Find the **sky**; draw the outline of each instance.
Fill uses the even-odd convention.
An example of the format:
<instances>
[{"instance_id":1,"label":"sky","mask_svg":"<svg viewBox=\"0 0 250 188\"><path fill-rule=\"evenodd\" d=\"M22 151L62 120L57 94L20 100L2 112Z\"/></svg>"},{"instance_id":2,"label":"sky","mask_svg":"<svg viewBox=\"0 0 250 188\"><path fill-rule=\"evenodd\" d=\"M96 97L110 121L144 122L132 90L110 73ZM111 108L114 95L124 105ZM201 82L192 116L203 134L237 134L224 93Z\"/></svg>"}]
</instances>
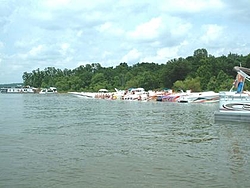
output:
<instances>
[{"instance_id":1,"label":"sky","mask_svg":"<svg viewBox=\"0 0 250 188\"><path fill-rule=\"evenodd\" d=\"M0 0L0 83L16 83L23 82L22 78L23 72L31 72L37 69L43 70L48 67L53 67L61 69L74 69L82 65L98 63L103 67L117 67L121 62L125 62L130 66L143 62L165 63L176 58L192 56L196 49L204 48L212 55L216 57L233 53L247 56L250 52L250 0L244 0L129 0Z\"/></svg>"}]
</instances>

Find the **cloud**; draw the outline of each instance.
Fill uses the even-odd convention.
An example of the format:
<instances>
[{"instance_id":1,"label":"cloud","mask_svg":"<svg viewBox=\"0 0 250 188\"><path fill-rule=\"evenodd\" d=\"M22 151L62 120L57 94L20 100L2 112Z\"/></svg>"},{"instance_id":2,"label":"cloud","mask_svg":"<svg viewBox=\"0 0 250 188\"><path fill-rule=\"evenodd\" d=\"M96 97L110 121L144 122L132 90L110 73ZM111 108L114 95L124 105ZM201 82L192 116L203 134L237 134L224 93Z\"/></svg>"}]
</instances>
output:
<instances>
[{"instance_id":1,"label":"cloud","mask_svg":"<svg viewBox=\"0 0 250 188\"><path fill-rule=\"evenodd\" d=\"M172 12L179 12L196 13L201 12L205 10L212 9L220 9L224 7L225 6L222 0L205 0L207 1L201 0L174 0L176 1L166 0L168 1L163 1L159 8L165 11Z\"/></svg>"},{"instance_id":2,"label":"cloud","mask_svg":"<svg viewBox=\"0 0 250 188\"><path fill-rule=\"evenodd\" d=\"M25 53L21 53L17 54L19 58L24 59L22 60L27 60L27 59L36 57L40 55L41 55L41 54L44 50L44 46L40 44L40 45L35 46L30 49L30 50ZM15 58L15 56L12 57Z\"/></svg>"},{"instance_id":3,"label":"cloud","mask_svg":"<svg viewBox=\"0 0 250 188\"><path fill-rule=\"evenodd\" d=\"M39 45L34 47L28 52L28 55L32 56L36 56L40 54L43 50L43 45Z\"/></svg>"},{"instance_id":4,"label":"cloud","mask_svg":"<svg viewBox=\"0 0 250 188\"><path fill-rule=\"evenodd\" d=\"M156 38L159 34L159 30L162 24L162 21L160 17L156 17L158 18L153 18L147 22L141 24L136 27L134 31L128 32L128 37L131 37L135 39L152 39Z\"/></svg>"},{"instance_id":5,"label":"cloud","mask_svg":"<svg viewBox=\"0 0 250 188\"><path fill-rule=\"evenodd\" d=\"M227 11L224 11L223 14L225 18L225 16L229 19L236 22L244 24L248 24L250 20L249 2L248 0L232 1L231 0L229 4L228 1L224 0ZM229 10L231 11L228 11Z\"/></svg>"},{"instance_id":6,"label":"cloud","mask_svg":"<svg viewBox=\"0 0 250 188\"><path fill-rule=\"evenodd\" d=\"M45 6L52 8L58 8L64 6L64 7L68 5L69 5L70 1L71 0L51 0L53 1L49 0L44 0L43 2Z\"/></svg>"},{"instance_id":7,"label":"cloud","mask_svg":"<svg viewBox=\"0 0 250 188\"><path fill-rule=\"evenodd\" d=\"M156 53L155 54L151 56L147 56L142 59L143 62L149 62L162 63L166 63L168 60L178 58L181 56L181 49L189 44L188 43L187 41L182 41L178 46L168 47L161 48L157 49Z\"/></svg>"},{"instance_id":8,"label":"cloud","mask_svg":"<svg viewBox=\"0 0 250 188\"><path fill-rule=\"evenodd\" d=\"M192 28L192 24L187 22L183 22L182 20L176 20L176 23L175 24L170 30L171 35L177 37L183 36L187 34Z\"/></svg>"},{"instance_id":9,"label":"cloud","mask_svg":"<svg viewBox=\"0 0 250 188\"><path fill-rule=\"evenodd\" d=\"M60 52L62 55L66 55L67 51L70 49L70 45L67 43L62 43L61 46Z\"/></svg>"},{"instance_id":10,"label":"cloud","mask_svg":"<svg viewBox=\"0 0 250 188\"><path fill-rule=\"evenodd\" d=\"M78 30L80 31L77 31L76 35L77 37L81 37L83 35L83 31L82 30Z\"/></svg>"},{"instance_id":11,"label":"cloud","mask_svg":"<svg viewBox=\"0 0 250 188\"><path fill-rule=\"evenodd\" d=\"M125 55L121 58L121 62L126 62L130 64L132 63L136 63L138 62L141 55L141 54L137 49L133 49L131 50Z\"/></svg>"},{"instance_id":12,"label":"cloud","mask_svg":"<svg viewBox=\"0 0 250 188\"><path fill-rule=\"evenodd\" d=\"M0 41L0 50L4 48L4 43Z\"/></svg>"},{"instance_id":13,"label":"cloud","mask_svg":"<svg viewBox=\"0 0 250 188\"><path fill-rule=\"evenodd\" d=\"M101 56L103 60L104 59L105 59L111 56L113 53L109 51L104 51Z\"/></svg>"},{"instance_id":14,"label":"cloud","mask_svg":"<svg viewBox=\"0 0 250 188\"><path fill-rule=\"evenodd\" d=\"M223 27L215 24L211 24L209 25L205 25L201 28L205 31L204 35L200 38L202 42L203 42L207 45L208 45L212 42L216 42L216 41L220 40L221 37L223 37Z\"/></svg>"},{"instance_id":15,"label":"cloud","mask_svg":"<svg viewBox=\"0 0 250 188\"><path fill-rule=\"evenodd\" d=\"M119 36L125 33L124 32L121 28L118 27L120 26L115 26L114 23L110 22L106 22L102 24L97 26L98 27L96 27L99 32L102 33L113 34L111 35Z\"/></svg>"},{"instance_id":16,"label":"cloud","mask_svg":"<svg viewBox=\"0 0 250 188\"><path fill-rule=\"evenodd\" d=\"M15 41L14 43L14 47L21 48L26 48L28 46L32 46L39 42L39 39L37 38L33 38L30 40L29 41L26 37L25 39L20 39Z\"/></svg>"},{"instance_id":17,"label":"cloud","mask_svg":"<svg viewBox=\"0 0 250 188\"><path fill-rule=\"evenodd\" d=\"M17 65L12 65L11 68L12 71L20 70L22 67L22 65L21 65L15 64Z\"/></svg>"}]
</instances>

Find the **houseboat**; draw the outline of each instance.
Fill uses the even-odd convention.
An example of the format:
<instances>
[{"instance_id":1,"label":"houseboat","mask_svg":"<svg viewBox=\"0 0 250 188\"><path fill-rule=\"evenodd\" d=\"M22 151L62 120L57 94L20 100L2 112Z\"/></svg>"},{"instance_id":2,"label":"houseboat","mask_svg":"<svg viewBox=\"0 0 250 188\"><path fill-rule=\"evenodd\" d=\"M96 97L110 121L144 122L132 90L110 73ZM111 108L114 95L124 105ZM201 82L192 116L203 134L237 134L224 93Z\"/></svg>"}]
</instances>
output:
<instances>
[{"instance_id":1,"label":"houseboat","mask_svg":"<svg viewBox=\"0 0 250 188\"><path fill-rule=\"evenodd\" d=\"M19 85L15 87L4 87L0 89L1 93L11 93L15 94L15 93L19 94L24 93L34 93L36 92L36 88L35 88L28 86L23 86Z\"/></svg>"}]
</instances>

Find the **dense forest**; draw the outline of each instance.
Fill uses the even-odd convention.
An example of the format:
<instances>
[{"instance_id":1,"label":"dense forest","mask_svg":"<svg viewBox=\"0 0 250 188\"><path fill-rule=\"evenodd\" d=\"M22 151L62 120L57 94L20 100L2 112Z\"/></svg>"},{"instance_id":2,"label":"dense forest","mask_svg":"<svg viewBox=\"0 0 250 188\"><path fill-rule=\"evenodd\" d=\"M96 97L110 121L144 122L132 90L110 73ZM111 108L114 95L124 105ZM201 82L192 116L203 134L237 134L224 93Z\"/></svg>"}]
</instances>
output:
<instances>
[{"instance_id":1,"label":"dense forest","mask_svg":"<svg viewBox=\"0 0 250 188\"><path fill-rule=\"evenodd\" d=\"M144 62L135 64L131 66L124 62L115 67L103 67L98 63L87 64L78 67L72 70L68 69L61 70L54 67L49 67L42 70L38 69L34 70L30 73L26 72L23 73L23 84L39 88L44 88L52 86L57 87L58 91L64 92L69 91L97 91L102 88L105 88L112 91L115 88L122 89L126 89L134 87L142 87L146 90L164 90L162 89L185 90L190 89L193 91L213 91L230 90L236 75L236 73L233 69L234 66L241 66L250 68L250 55L244 56L230 53L226 56L216 57L209 55L206 49L196 49L193 55L186 58L182 58L174 59L162 64ZM250 84L246 83L244 88L250 90Z\"/></svg>"}]
</instances>

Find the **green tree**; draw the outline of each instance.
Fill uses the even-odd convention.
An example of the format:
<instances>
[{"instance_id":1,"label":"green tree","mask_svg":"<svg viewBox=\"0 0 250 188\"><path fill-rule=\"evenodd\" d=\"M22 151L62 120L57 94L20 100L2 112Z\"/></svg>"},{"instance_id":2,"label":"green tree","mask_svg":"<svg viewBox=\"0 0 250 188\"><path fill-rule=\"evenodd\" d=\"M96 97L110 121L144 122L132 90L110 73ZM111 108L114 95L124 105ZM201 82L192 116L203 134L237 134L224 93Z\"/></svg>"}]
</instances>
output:
<instances>
[{"instance_id":1,"label":"green tree","mask_svg":"<svg viewBox=\"0 0 250 188\"><path fill-rule=\"evenodd\" d=\"M61 77L61 78L57 80L55 85L58 89L59 87L58 91L65 91L63 92L70 91L75 91L74 89L70 87L68 79L70 77Z\"/></svg>"},{"instance_id":2,"label":"green tree","mask_svg":"<svg viewBox=\"0 0 250 188\"><path fill-rule=\"evenodd\" d=\"M199 77L193 78L189 77L187 78L183 81L176 81L173 86L174 89L177 90L189 90L197 92L201 91L200 80L200 78Z\"/></svg>"},{"instance_id":3,"label":"green tree","mask_svg":"<svg viewBox=\"0 0 250 188\"><path fill-rule=\"evenodd\" d=\"M225 72L221 70L218 74L216 78L217 79L211 78L211 79L208 85L209 85L209 88L214 89L212 90L218 92L221 91L229 91L232 87L233 83L233 79L228 76ZM214 84L214 87L212 87L212 84Z\"/></svg>"},{"instance_id":4,"label":"green tree","mask_svg":"<svg viewBox=\"0 0 250 188\"><path fill-rule=\"evenodd\" d=\"M208 57L208 53L206 49L202 48L203 49L198 49L194 51L194 55L192 55L196 58L200 59L207 58Z\"/></svg>"},{"instance_id":5,"label":"green tree","mask_svg":"<svg viewBox=\"0 0 250 188\"><path fill-rule=\"evenodd\" d=\"M208 59L204 60L201 60L201 64L203 64L198 68L197 72L197 75L200 79L201 84L201 88L202 90L206 90L207 86L207 85L209 81L212 76L212 67L208 60Z\"/></svg>"},{"instance_id":6,"label":"green tree","mask_svg":"<svg viewBox=\"0 0 250 188\"><path fill-rule=\"evenodd\" d=\"M98 73L94 74L94 75L91 80L90 88L94 91L98 91L100 89L108 89L107 86L108 83L103 73Z\"/></svg>"}]
</instances>

